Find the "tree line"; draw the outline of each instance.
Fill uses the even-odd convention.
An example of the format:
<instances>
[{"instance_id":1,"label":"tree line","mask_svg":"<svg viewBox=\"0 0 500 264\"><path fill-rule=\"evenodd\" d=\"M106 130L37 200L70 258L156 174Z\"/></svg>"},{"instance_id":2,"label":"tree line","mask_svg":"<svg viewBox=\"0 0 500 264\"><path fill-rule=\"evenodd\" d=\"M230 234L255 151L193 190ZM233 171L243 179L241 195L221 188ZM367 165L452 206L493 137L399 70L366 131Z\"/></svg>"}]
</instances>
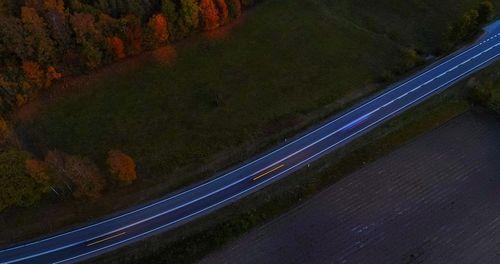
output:
<instances>
[{"instance_id":1,"label":"tree line","mask_svg":"<svg viewBox=\"0 0 500 264\"><path fill-rule=\"evenodd\" d=\"M4 114L24 104L38 94L41 90L46 89L56 80L66 75L78 74L144 51L153 49L170 42L185 38L198 31L211 30L226 24L241 15L242 9L254 4L254 0L21 0L0 0L0 113Z\"/></svg>"}]
</instances>

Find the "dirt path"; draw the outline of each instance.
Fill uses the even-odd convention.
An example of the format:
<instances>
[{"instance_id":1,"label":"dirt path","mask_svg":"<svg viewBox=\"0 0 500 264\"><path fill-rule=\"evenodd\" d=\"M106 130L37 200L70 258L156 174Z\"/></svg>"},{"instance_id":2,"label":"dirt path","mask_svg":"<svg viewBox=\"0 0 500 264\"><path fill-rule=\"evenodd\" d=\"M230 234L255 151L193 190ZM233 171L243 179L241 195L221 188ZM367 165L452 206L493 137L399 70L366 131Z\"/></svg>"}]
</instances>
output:
<instances>
[{"instance_id":1,"label":"dirt path","mask_svg":"<svg viewBox=\"0 0 500 264\"><path fill-rule=\"evenodd\" d=\"M487 113L473 113L469 112L453 120L442 127L418 138L400 149L347 177L296 209L269 223L251 232L200 262L202 263L423 263L500 263L500 198L500 121L497 116Z\"/></svg>"}]
</instances>

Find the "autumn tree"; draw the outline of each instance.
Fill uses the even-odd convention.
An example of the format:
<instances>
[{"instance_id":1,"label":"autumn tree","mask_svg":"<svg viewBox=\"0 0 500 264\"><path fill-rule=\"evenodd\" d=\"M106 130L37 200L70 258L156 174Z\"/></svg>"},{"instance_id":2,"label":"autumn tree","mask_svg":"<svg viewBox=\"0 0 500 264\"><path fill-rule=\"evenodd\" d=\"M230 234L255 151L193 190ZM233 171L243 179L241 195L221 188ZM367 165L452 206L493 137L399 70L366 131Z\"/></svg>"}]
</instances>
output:
<instances>
[{"instance_id":1,"label":"autumn tree","mask_svg":"<svg viewBox=\"0 0 500 264\"><path fill-rule=\"evenodd\" d=\"M26 7L22 7L21 12L21 20L22 20L25 38L24 39L27 44L32 47L35 52L34 57L40 63L46 65L50 64L54 58L54 45L52 39L49 37L45 22L38 14L34 8Z\"/></svg>"},{"instance_id":2,"label":"autumn tree","mask_svg":"<svg viewBox=\"0 0 500 264\"><path fill-rule=\"evenodd\" d=\"M47 69L45 79L45 87L48 87L55 81L62 78L63 76L62 74L57 71L55 67L51 66L50 65Z\"/></svg>"},{"instance_id":3,"label":"autumn tree","mask_svg":"<svg viewBox=\"0 0 500 264\"><path fill-rule=\"evenodd\" d=\"M123 184L130 184L137 179L136 171L136 166L134 160L129 156L120 151L116 150L111 150L108 153L107 165L108 164L111 175L119 182Z\"/></svg>"},{"instance_id":4,"label":"autumn tree","mask_svg":"<svg viewBox=\"0 0 500 264\"><path fill-rule=\"evenodd\" d=\"M219 17L217 8L213 1L214 0L201 0L200 3L200 8L201 16L203 27L203 29L207 30L211 30L217 28L219 25Z\"/></svg>"},{"instance_id":5,"label":"autumn tree","mask_svg":"<svg viewBox=\"0 0 500 264\"><path fill-rule=\"evenodd\" d=\"M142 52L142 44L143 40L142 37L143 31L140 19L136 16L132 15L128 15L121 19L121 20L124 27L126 39L127 47L127 53L131 55L135 55Z\"/></svg>"},{"instance_id":6,"label":"autumn tree","mask_svg":"<svg viewBox=\"0 0 500 264\"><path fill-rule=\"evenodd\" d=\"M168 24L166 18L161 14L156 14L149 19L148 26L149 38L150 38L149 42L151 43L150 46L155 47L165 43L168 39L169 35L168 28Z\"/></svg>"},{"instance_id":7,"label":"autumn tree","mask_svg":"<svg viewBox=\"0 0 500 264\"><path fill-rule=\"evenodd\" d=\"M63 0L43 0L40 11L42 14L49 30L50 34L54 40L58 49L58 54L65 54L70 47L72 43L71 34L71 28L69 22L69 14L70 13L66 12L65 5Z\"/></svg>"},{"instance_id":8,"label":"autumn tree","mask_svg":"<svg viewBox=\"0 0 500 264\"><path fill-rule=\"evenodd\" d=\"M1 145L7 142L9 139L11 132L11 131L10 127L5 119L0 117L0 145Z\"/></svg>"},{"instance_id":9,"label":"autumn tree","mask_svg":"<svg viewBox=\"0 0 500 264\"><path fill-rule=\"evenodd\" d=\"M25 164L26 160L30 159L31 155L26 152L13 149L0 152L0 211L1 211L8 207L17 206L27 207L31 206L41 199L43 194L48 191L46 181L43 179L35 179L30 176L26 169Z\"/></svg>"},{"instance_id":10,"label":"autumn tree","mask_svg":"<svg viewBox=\"0 0 500 264\"><path fill-rule=\"evenodd\" d=\"M110 48L112 49L114 56L115 59L121 59L125 57L125 48L123 42L119 37L113 36L111 37L107 37L106 40Z\"/></svg>"},{"instance_id":11,"label":"autumn tree","mask_svg":"<svg viewBox=\"0 0 500 264\"><path fill-rule=\"evenodd\" d=\"M219 24L222 25L223 25L229 22L229 11L226 2L226 0L215 0L218 10L218 12L220 20Z\"/></svg>"},{"instance_id":12,"label":"autumn tree","mask_svg":"<svg viewBox=\"0 0 500 264\"><path fill-rule=\"evenodd\" d=\"M85 60L86 65L89 69L93 69L100 65L102 61L103 55L102 51L100 47L102 40L102 36L98 30L96 26L95 20L93 15L85 13L76 13L70 18L71 25L76 37L76 43L80 46L82 54Z\"/></svg>"},{"instance_id":13,"label":"autumn tree","mask_svg":"<svg viewBox=\"0 0 500 264\"><path fill-rule=\"evenodd\" d=\"M35 94L39 89L44 87L46 82L45 74L41 67L37 62L33 61L25 61L22 63L22 67L25 77L25 81L22 82L22 86L25 90L28 95Z\"/></svg>"}]
</instances>

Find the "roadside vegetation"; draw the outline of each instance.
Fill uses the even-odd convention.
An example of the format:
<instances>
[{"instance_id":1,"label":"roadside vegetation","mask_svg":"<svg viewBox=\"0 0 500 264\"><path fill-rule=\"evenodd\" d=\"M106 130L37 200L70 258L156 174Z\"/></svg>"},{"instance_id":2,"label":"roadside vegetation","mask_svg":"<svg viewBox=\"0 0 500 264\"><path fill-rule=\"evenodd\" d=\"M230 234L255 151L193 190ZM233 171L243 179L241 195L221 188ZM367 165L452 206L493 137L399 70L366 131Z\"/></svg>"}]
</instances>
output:
<instances>
[{"instance_id":1,"label":"roadside vegetation","mask_svg":"<svg viewBox=\"0 0 500 264\"><path fill-rule=\"evenodd\" d=\"M324 0L290 1L267 0L253 8L239 25L221 35L202 37L172 45L174 56L160 62L144 62L129 70L78 84L79 89L70 95L53 98L28 120L17 120L15 116L5 115L0 124L3 146L6 175L19 181L4 181L0 187L15 194L2 196L0 208L1 243L8 243L76 224L152 199L211 176L216 172L251 156L382 88L479 33L480 22L489 20L493 11L488 4L473 0L405 3L398 1L328 1ZM76 70L61 62L41 64L35 51L27 62L20 57L12 58L16 53L2 49L13 68L18 66L7 85L17 85L37 80L39 88L2 90L12 91L6 112L31 101L53 81L65 75L91 70L105 64L185 37L198 30L212 30L224 23L215 18L214 8L222 1L159 1L161 8L131 17L137 9L131 5L115 13L111 7L104 8L105 1L86 4L75 1L27 1L25 10L31 12L29 17L41 21L58 10L69 22L75 52L85 57L77 58ZM21 5L5 9L9 19L15 20L21 31L25 30ZM89 43L111 59L95 63L93 55L85 56ZM105 35L107 25L98 24L104 18L119 25L120 33ZM251 5L252 1L234 2L226 1L228 11ZM146 31L155 39L166 39L149 46ZM44 36L54 42L57 38L47 31ZM47 3L58 6L57 10L47 11ZM37 69L32 79L25 69ZM81 28L71 23L72 18L82 22ZM43 216L41 221L33 222L33 215ZM276 212L291 205L290 199L285 207L277 206ZM89 39L97 32L100 40ZM222 8L216 15L226 17ZM122 63L137 63L133 58ZM19 185L22 179L31 183ZM36 206L28 210L18 207Z\"/></svg>"}]
</instances>

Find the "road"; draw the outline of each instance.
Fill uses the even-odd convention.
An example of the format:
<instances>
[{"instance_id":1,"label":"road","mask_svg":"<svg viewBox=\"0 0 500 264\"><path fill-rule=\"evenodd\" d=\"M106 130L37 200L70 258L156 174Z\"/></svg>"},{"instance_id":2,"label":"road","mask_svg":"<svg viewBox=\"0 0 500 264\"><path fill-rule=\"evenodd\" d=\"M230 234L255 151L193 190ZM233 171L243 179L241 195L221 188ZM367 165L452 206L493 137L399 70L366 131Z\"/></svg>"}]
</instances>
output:
<instances>
[{"instance_id":1,"label":"road","mask_svg":"<svg viewBox=\"0 0 500 264\"><path fill-rule=\"evenodd\" d=\"M210 180L158 201L98 222L56 235L0 250L0 263L73 263L87 259L175 227L229 204L278 180L309 164L375 127L421 102L474 72L496 61L500 55L500 26L489 26L484 36L474 44L434 64L406 80L363 102L348 111L334 117L322 125L271 151L238 166Z\"/></svg>"}]
</instances>

